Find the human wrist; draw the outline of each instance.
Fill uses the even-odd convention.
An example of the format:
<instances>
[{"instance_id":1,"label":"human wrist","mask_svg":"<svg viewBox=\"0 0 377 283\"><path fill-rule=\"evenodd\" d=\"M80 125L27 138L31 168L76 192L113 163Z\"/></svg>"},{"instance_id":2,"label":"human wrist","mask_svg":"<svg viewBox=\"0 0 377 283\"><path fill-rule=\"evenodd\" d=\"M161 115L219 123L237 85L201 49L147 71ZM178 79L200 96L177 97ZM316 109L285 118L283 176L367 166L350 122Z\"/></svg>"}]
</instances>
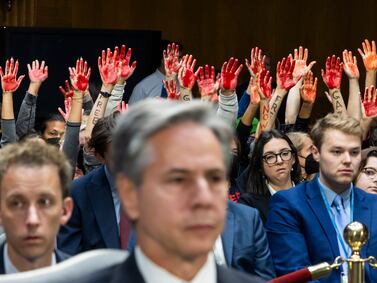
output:
<instances>
[{"instance_id":1,"label":"human wrist","mask_svg":"<svg viewBox=\"0 0 377 283\"><path fill-rule=\"evenodd\" d=\"M29 87L27 91L29 93L33 95L33 96L37 96L41 85L41 83L37 82L31 82L29 85Z\"/></svg>"}]
</instances>

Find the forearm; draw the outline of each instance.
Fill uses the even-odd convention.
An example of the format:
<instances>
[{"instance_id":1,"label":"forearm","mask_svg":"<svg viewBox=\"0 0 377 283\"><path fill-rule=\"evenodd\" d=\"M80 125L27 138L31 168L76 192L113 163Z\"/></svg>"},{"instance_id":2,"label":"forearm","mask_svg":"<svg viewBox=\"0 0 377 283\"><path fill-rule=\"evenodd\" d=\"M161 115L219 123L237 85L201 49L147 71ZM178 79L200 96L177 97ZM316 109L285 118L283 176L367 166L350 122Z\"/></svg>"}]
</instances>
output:
<instances>
[{"instance_id":1,"label":"forearm","mask_svg":"<svg viewBox=\"0 0 377 283\"><path fill-rule=\"evenodd\" d=\"M179 100L181 101L185 101L187 102L192 100L192 91L189 89L182 86L180 88L180 95Z\"/></svg>"},{"instance_id":2,"label":"forearm","mask_svg":"<svg viewBox=\"0 0 377 283\"><path fill-rule=\"evenodd\" d=\"M11 92L4 92L3 95L2 105L1 114L1 118L5 120L13 120L15 119L14 115L13 104L13 93Z\"/></svg>"},{"instance_id":3,"label":"forearm","mask_svg":"<svg viewBox=\"0 0 377 283\"><path fill-rule=\"evenodd\" d=\"M266 130L268 130L269 114L269 101L265 99L262 99L260 103L260 132L262 132Z\"/></svg>"},{"instance_id":4,"label":"forearm","mask_svg":"<svg viewBox=\"0 0 377 283\"><path fill-rule=\"evenodd\" d=\"M289 90L287 100L285 116L285 124L294 124L297 118L300 108L300 88L302 84L302 78L296 85Z\"/></svg>"},{"instance_id":5,"label":"forearm","mask_svg":"<svg viewBox=\"0 0 377 283\"><path fill-rule=\"evenodd\" d=\"M252 124L253 118L254 118L259 107L259 104L255 104L249 103L249 104L241 119L242 123L247 126L251 126Z\"/></svg>"},{"instance_id":6,"label":"forearm","mask_svg":"<svg viewBox=\"0 0 377 283\"><path fill-rule=\"evenodd\" d=\"M79 150L79 137L81 122L82 121L78 122L67 121L66 129L63 147L63 151L71 164L74 172L76 166L77 158Z\"/></svg>"},{"instance_id":7,"label":"forearm","mask_svg":"<svg viewBox=\"0 0 377 283\"><path fill-rule=\"evenodd\" d=\"M371 71L367 71L366 74L365 87L376 86L376 74L377 70L373 70Z\"/></svg>"},{"instance_id":8,"label":"forearm","mask_svg":"<svg viewBox=\"0 0 377 283\"><path fill-rule=\"evenodd\" d=\"M84 114L86 115L90 115L90 113L93 107L94 103L92 98L89 92L87 92L84 96L83 104Z\"/></svg>"},{"instance_id":9,"label":"forearm","mask_svg":"<svg viewBox=\"0 0 377 283\"><path fill-rule=\"evenodd\" d=\"M217 116L224 120L225 121L230 125L233 127L235 126L235 122L237 118L238 108L238 101L236 93L234 92L230 94L224 95L223 91L220 91L218 108L217 112Z\"/></svg>"},{"instance_id":10,"label":"forearm","mask_svg":"<svg viewBox=\"0 0 377 283\"><path fill-rule=\"evenodd\" d=\"M68 118L68 122L75 123L80 123L81 125L82 114L83 96L80 92L75 90L72 99L72 106L71 111Z\"/></svg>"},{"instance_id":11,"label":"forearm","mask_svg":"<svg viewBox=\"0 0 377 283\"><path fill-rule=\"evenodd\" d=\"M336 89L330 89L329 92L332 99L333 108L335 113L341 115L347 115L347 111L345 105L340 89Z\"/></svg>"},{"instance_id":12,"label":"forearm","mask_svg":"<svg viewBox=\"0 0 377 283\"><path fill-rule=\"evenodd\" d=\"M275 92L271 100L270 99L269 119L267 126L265 130L271 130L273 127L275 123L276 118L282 102L284 98L287 93L287 91L278 87L275 91Z\"/></svg>"},{"instance_id":13,"label":"forearm","mask_svg":"<svg viewBox=\"0 0 377 283\"><path fill-rule=\"evenodd\" d=\"M116 84L113 89L111 93L111 95L108 101L104 115L107 116L111 115L112 113L116 111L119 104L122 101L124 92L124 88L126 84L126 82L122 83L124 84Z\"/></svg>"},{"instance_id":14,"label":"forearm","mask_svg":"<svg viewBox=\"0 0 377 283\"><path fill-rule=\"evenodd\" d=\"M35 119L36 108L37 100L37 96L34 95L28 92L27 92L22 102L18 115L16 123L16 132L18 137L21 137L29 133L34 131Z\"/></svg>"},{"instance_id":15,"label":"forearm","mask_svg":"<svg viewBox=\"0 0 377 283\"><path fill-rule=\"evenodd\" d=\"M303 102L303 103L300 110L299 117L299 118L304 119L308 119L310 118L313 106L313 104L305 102Z\"/></svg>"},{"instance_id":16,"label":"forearm","mask_svg":"<svg viewBox=\"0 0 377 283\"><path fill-rule=\"evenodd\" d=\"M358 79L354 78L349 80L349 94L347 111L349 115L349 116L354 118L358 121L360 121L362 114L361 115L361 110L360 95L359 97L360 90L359 83Z\"/></svg>"}]
</instances>

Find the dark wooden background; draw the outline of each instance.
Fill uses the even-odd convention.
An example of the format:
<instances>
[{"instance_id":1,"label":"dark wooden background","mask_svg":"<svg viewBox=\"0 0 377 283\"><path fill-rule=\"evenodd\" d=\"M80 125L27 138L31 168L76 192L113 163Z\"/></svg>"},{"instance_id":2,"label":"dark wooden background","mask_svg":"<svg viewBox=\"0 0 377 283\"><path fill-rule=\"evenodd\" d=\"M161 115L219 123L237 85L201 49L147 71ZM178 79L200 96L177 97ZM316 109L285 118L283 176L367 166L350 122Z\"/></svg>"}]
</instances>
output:
<instances>
[{"instance_id":1,"label":"dark wooden background","mask_svg":"<svg viewBox=\"0 0 377 283\"><path fill-rule=\"evenodd\" d=\"M8 26L51 27L71 28L162 30L162 37L183 42L186 51L194 54L200 64L212 64L218 67L231 55L243 60L249 55L251 46L259 46L271 54L273 71L278 60L300 45L309 48L310 54L309 59L318 61L313 70L320 79L320 68L323 68L326 57L331 54L341 55L342 50L346 48L357 54L359 68L361 72L361 87L364 87L365 73L361 58L356 52L364 38L377 39L377 0L317 0L313 1L285 0L189 0L160 0L156 1L130 0L12 0L13 6L11 11L6 10L6 1L1 1L0 24ZM315 109L317 116L330 110L330 106L323 93L325 86L320 80L318 98ZM348 94L348 81L343 75L342 88L346 102ZM248 75L244 68L241 80L248 80ZM0 53L0 61L5 61Z\"/></svg>"}]
</instances>

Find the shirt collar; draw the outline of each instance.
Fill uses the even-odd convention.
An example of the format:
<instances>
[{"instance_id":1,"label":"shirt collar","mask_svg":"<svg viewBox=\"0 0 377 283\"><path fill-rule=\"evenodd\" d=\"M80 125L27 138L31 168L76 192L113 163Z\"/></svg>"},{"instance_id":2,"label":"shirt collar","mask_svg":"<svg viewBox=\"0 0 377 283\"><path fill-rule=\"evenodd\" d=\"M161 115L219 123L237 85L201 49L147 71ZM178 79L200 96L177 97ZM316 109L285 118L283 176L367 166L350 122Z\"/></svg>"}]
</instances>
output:
<instances>
[{"instance_id":1,"label":"shirt collar","mask_svg":"<svg viewBox=\"0 0 377 283\"><path fill-rule=\"evenodd\" d=\"M320 180L320 175L319 173L317 178L319 186L322 188L326 198L331 207L335 198L338 194L328 187L323 184ZM340 194L339 194L342 198L344 203L348 202L350 199L351 191L352 193L353 184L351 183L348 189L343 192Z\"/></svg>"},{"instance_id":2,"label":"shirt collar","mask_svg":"<svg viewBox=\"0 0 377 283\"><path fill-rule=\"evenodd\" d=\"M116 187L114 178L113 177L109 171L106 165L104 165L105 174L109 183L111 190L112 191L116 191Z\"/></svg>"},{"instance_id":3,"label":"shirt collar","mask_svg":"<svg viewBox=\"0 0 377 283\"><path fill-rule=\"evenodd\" d=\"M142 251L139 246L136 246L135 251L135 257L137 264L144 279L146 283L184 283L188 282L195 283L199 283L203 282L210 283L216 283L217 279L216 266L213 254L211 251L208 255L208 258L206 262L191 281L185 281L181 279L170 273L156 264L147 257Z\"/></svg>"},{"instance_id":4,"label":"shirt collar","mask_svg":"<svg viewBox=\"0 0 377 283\"><path fill-rule=\"evenodd\" d=\"M19 273L19 272L15 266L14 266L9 257L8 252L8 247L7 243L5 243L3 252L4 262L5 274L10 274ZM51 262L51 266L55 265L56 263L56 257L55 252L53 252Z\"/></svg>"}]
</instances>

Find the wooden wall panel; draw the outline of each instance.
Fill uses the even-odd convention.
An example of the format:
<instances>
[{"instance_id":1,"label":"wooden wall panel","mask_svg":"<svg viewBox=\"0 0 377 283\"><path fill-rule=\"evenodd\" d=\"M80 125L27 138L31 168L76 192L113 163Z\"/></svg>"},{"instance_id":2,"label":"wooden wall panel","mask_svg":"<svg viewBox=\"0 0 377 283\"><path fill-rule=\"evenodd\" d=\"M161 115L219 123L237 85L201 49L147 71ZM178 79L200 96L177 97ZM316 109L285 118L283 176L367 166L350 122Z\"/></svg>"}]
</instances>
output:
<instances>
[{"instance_id":1,"label":"wooden wall panel","mask_svg":"<svg viewBox=\"0 0 377 283\"><path fill-rule=\"evenodd\" d=\"M362 75L361 84L364 88L364 71L361 59L357 52L364 38L377 39L377 1L371 0L317 0L313 1L291 0L193 0L189 1L179 0L73 0L13 0L14 6L10 13L0 9L2 25L87 28L122 29L143 29L162 30L163 37L183 42L186 51L195 54L199 64L210 63L219 68L224 60L233 55L242 60L248 56L252 46L260 46L271 55L273 70L278 60L285 56L301 44L310 49L310 60L317 60L313 71L320 78L320 69L324 67L326 56L333 54L341 55L343 49L348 48L357 55ZM325 100L323 93L325 87L320 79L319 89L319 101L324 103L317 103L316 111L323 114L331 108ZM343 93L347 101L348 83L343 76ZM249 78L245 69L241 77L244 81Z\"/></svg>"}]
</instances>

